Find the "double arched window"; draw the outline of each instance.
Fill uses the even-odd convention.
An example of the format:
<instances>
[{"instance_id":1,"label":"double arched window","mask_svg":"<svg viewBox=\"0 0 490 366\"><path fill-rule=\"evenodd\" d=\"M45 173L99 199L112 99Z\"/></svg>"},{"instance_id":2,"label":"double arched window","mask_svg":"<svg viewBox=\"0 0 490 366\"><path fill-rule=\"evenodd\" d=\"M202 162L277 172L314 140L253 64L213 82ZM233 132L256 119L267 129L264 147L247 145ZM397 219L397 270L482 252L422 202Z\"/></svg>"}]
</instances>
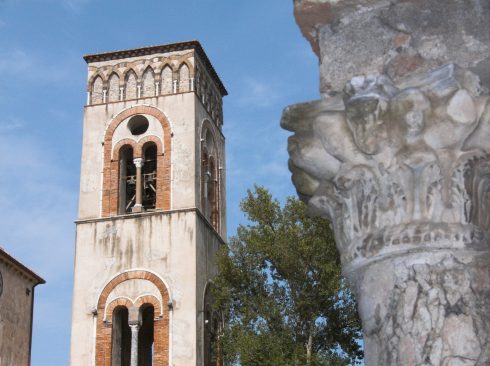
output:
<instances>
[{"instance_id":1,"label":"double arched window","mask_svg":"<svg viewBox=\"0 0 490 366\"><path fill-rule=\"evenodd\" d=\"M137 309L133 309L137 312L133 317L129 317L129 309L125 306L118 306L113 310L112 321L112 327L111 366L131 366L131 358L133 354L137 360L137 366L153 366L154 354L154 324L155 312L153 304L144 304Z\"/></svg>"},{"instance_id":2,"label":"double arched window","mask_svg":"<svg viewBox=\"0 0 490 366\"><path fill-rule=\"evenodd\" d=\"M170 126L164 114L156 108L147 106L137 106L124 111L113 120L107 130L104 142L104 179L102 209L102 216L118 215L153 210L170 210L170 194L171 134Z\"/></svg>"},{"instance_id":3,"label":"double arched window","mask_svg":"<svg viewBox=\"0 0 490 366\"><path fill-rule=\"evenodd\" d=\"M138 150L136 152L131 145L124 145L119 149L119 214L124 214L134 212L139 212L151 210L156 208L158 180L158 150L157 143L151 141L144 144L139 144L134 147Z\"/></svg>"},{"instance_id":4,"label":"double arched window","mask_svg":"<svg viewBox=\"0 0 490 366\"><path fill-rule=\"evenodd\" d=\"M110 281L104 288L97 304L96 357L96 366L169 366L169 316L170 308L165 305L170 303L169 293L166 286L161 279L151 272L139 270L134 270L121 273ZM147 292L141 294L139 290L142 283ZM130 285L132 281L134 285Z\"/></svg>"},{"instance_id":5,"label":"double arched window","mask_svg":"<svg viewBox=\"0 0 490 366\"><path fill-rule=\"evenodd\" d=\"M204 366L223 366L223 363L220 358L220 337L222 332L223 320L220 312L213 308L214 302L211 291L211 283L206 288L204 302L204 322L203 326L204 336L204 352L203 356L204 360Z\"/></svg>"},{"instance_id":6,"label":"double arched window","mask_svg":"<svg viewBox=\"0 0 490 366\"><path fill-rule=\"evenodd\" d=\"M207 128L203 130L203 134L201 152L201 209L204 215L216 230L219 230L220 222L220 199L219 201L220 187L219 170L217 160L217 149L212 132Z\"/></svg>"}]
</instances>

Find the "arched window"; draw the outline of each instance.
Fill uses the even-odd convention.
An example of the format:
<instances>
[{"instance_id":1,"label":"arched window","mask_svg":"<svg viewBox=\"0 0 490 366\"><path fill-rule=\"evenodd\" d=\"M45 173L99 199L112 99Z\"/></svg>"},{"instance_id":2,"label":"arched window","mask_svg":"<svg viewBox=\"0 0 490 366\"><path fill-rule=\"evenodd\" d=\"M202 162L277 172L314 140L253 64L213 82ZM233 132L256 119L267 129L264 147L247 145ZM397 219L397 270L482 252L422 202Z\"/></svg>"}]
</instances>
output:
<instances>
[{"instance_id":1,"label":"arched window","mask_svg":"<svg viewBox=\"0 0 490 366\"><path fill-rule=\"evenodd\" d=\"M209 160L209 173L208 190L208 209L209 211L208 216L211 223L215 229L218 229L218 211L217 198L218 194L217 190L218 186L217 177L217 173L214 159L212 156Z\"/></svg>"},{"instance_id":2,"label":"arched window","mask_svg":"<svg viewBox=\"0 0 490 366\"><path fill-rule=\"evenodd\" d=\"M213 300L211 292L211 287L209 284L206 290L204 304L204 366L222 366L223 364L219 357L220 349L220 337L222 320L218 311L213 310Z\"/></svg>"},{"instance_id":3,"label":"arched window","mask_svg":"<svg viewBox=\"0 0 490 366\"><path fill-rule=\"evenodd\" d=\"M143 189L142 204L144 209L147 210L155 209L156 205L157 169L157 147L155 143L151 142L143 145L143 165L142 169L143 177Z\"/></svg>"},{"instance_id":4,"label":"arched window","mask_svg":"<svg viewBox=\"0 0 490 366\"><path fill-rule=\"evenodd\" d=\"M201 155L201 208L204 215L215 229L215 230L219 230L220 219L219 210L219 183L218 164L216 158L217 150L210 130L204 130Z\"/></svg>"},{"instance_id":5,"label":"arched window","mask_svg":"<svg viewBox=\"0 0 490 366\"><path fill-rule=\"evenodd\" d=\"M173 81L172 70L169 65L166 65L163 69L161 76L161 94L171 94L173 90Z\"/></svg>"},{"instance_id":6,"label":"arched window","mask_svg":"<svg viewBox=\"0 0 490 366\"><path fill-rule=\"evenodd\" d=\"M142 82L142 92L141 90L142 97L148 97L155 96L155 84L154 75L153 71L151 67L148 67L145 71L143 75Z\"/></svg>"},{"instance_id":7,"label":"arched window","mask_svg":"<svg viewBox=\"0 0 490 366\"><path fill-rule=\"evenodd\" d=\"M116 73L112 73L109 79L108 99L110 102L119 100L119 95L120 91L119 86L119 77Z\"/></svg>"},{"instance_id":8,"label":"arched window","mask_svg":"<svg viewBox=\"0 0 490 366\"><path fill-rule=\"evenodd\" d=\"M153 305L149 304L145 304L140 307L141 327L139 331L138 340L138 366L152 366L154 357L154 346L153 348L154 340L154 309Z\"/></svg>"},{"instance_id":9,"label":"arched window","mask_svg":"<svg viewBox=\"0 0 490 366\"><path fill-rule=\"evenodd\" d=\"M103 81L101 77L97 76L95 80L93 81L91 93L91 104L98 104L103 103Z\"/></svg>"},{"instance_id":10,"label":"arched window","mask_svg":"<svg viewBox=\"0 0 490 366\"><path fill-rule=\"evenodd\" d=\"M128 309L124 306L118 306L113 310L112 321L112 358L111 366L130 366L131 346L131 332L128 321Z\"/></svg>"},{"instance_id":11,"label":"arched window","mask_svg":"<svg viewBox=\"0 0 490 366\"><path fill-rule=\"evenodd\" d=\"M202 210L205 216L206 216L207 196L207 184L209 177L208 178L209 164L209 160L206 146L205 145L202 149L201 156L201 204Z\"/></svg>"},{"instance_id":12,"label":"arched window","mask_svg":"<svg viewBox=\"0 0 490 366\"><path fill-rule=\"evenodd\" d=\"M190 90L190 75L188 66L184 63L180 66L179 71L179 92L186 92Z\"/></svg>"},{"instance_id":13,"label":"arched window","mask_svg":"<svg viewBox=\"0 0 490 366\"><path fill-rule=\"evenodd\" d=\"M131 213L136 201L136 168L134 163L132 146L125 146L121 147L119 154L119 214Z\"/></svg>"},{"instance_id":14,"label":"arched window","mask_svg":"<svg viewBox=\"0 0 490 366\"><path fill-rule=\"evenodd\" d=\"M136 99L137 97L137 78L135 73L132 69L127 73L126 77L125 98L127 100L132 99Z\"/></svg>"},{"instance_id":15,"label":"arched window","mask_svg":"<svg viewBox=\"0 0 490 366\"><path fill-rule=\"evenodd\" d=\"M143 209L169 210L171 206L171 175L172 133L168 121L162 112L153 107L140 105L126 110L115 118L108 127L104 140L104 160L107 166L104 170L103 185L102 213L103 217L143 211ZM131 153L124 151L123 146L133 147ZM138 183L141 189L136 189Z\"/></svg>"}]
</instances>

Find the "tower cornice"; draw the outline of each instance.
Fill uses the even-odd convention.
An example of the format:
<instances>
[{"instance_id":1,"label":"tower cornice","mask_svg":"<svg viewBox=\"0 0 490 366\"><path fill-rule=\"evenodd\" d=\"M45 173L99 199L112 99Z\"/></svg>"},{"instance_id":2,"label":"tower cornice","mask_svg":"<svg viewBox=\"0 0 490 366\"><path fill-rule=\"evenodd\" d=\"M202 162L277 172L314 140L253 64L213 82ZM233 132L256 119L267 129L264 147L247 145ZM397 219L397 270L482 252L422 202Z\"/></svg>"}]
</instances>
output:
<instances>
[{"instance_id":1,"label":"tower cornice","mask_svg":"<svg viewBox=\"0 0 490 366\"><path fill-rule=\"evenodd\" d=\"M198 55L210 73L211 77L215 82L222 96L229 95L226 89L202 47L199 41L195 40L188 41L168 44L121 50L84 55L83 57L87 64L95 62L101 62L122 59L130 57L136 57L145 56L153 54L189 50L194 50Z\"/></svg>"}]
</instances>

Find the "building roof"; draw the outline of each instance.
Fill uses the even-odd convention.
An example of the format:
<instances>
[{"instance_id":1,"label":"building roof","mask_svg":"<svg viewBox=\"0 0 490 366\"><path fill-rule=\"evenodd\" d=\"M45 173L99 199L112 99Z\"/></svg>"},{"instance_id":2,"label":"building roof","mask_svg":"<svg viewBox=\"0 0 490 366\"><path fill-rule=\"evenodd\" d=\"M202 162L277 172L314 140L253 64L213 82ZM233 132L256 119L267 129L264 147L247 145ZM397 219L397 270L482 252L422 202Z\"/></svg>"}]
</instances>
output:
<instances>
[{"instance_id":1,"label":"building roof","mask_svg":"<svg viewBox=\"0 0 490 366\"><path fill-rule=\"evenodd\" d=\"M207 56L202 47L199 41L195 40L194 40L169 44L152 46L107 52L94 54L90 54L83 56L84 60L88 63L114 60L132 57L144 56L158 53L162 53L185 50L191 49L195 50L207 68L211 76L216 83L223 97L229 94L227 91Z\"/></svg>"},{"instance_id":2,"label":"building roof","mask_svg":"<svg viewBox=\"0 0 490 366\"><path fill-rule=\"evenodd\" d=\"M1 260L13 266L14 267L37 284L42 284L46 283L46 281L34 272L14 258L9 254L1 247L0 248L0 260Z\"/></svg>"}]
</instances>

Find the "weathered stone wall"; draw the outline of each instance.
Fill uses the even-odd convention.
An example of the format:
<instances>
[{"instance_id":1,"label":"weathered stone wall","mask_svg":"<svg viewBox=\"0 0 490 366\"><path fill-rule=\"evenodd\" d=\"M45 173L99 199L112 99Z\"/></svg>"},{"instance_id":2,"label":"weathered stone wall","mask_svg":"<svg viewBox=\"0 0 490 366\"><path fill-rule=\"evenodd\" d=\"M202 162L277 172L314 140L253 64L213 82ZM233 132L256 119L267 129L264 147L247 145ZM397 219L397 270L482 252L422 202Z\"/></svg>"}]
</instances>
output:
<instances>
[{"instance_id":1,"label":"weathered stone wall","mask_svg":"<svg viewBox=\"0 0 490 366\"><path fill-rule=\"evenodd\" d=\"M483 0L451 0L437 1L415 0L295 0L297 23L310 41L320 60L321 90L323 94L330 95L341 90L346 82L354 76L362 74L384 73L395 81L409 74L426 71L451 62L468 69L480 76L484 86L490 89L490 32L487 25L490 20L490 2Z\"/></svg>"},{"instance_id":2,"label":"weathered stone wall","mask_svg":"<svg viewBox=\"0 0 490 366\"><path fill-rule=\"evenodd\" d=\"M29 366L31 326L31 310L33 299L33 282L25 277L15 268L11 265L7 265L0 257L0 269L3 279L3 292L0 296L0 366Z\"/></svg>"}]
</instances>

